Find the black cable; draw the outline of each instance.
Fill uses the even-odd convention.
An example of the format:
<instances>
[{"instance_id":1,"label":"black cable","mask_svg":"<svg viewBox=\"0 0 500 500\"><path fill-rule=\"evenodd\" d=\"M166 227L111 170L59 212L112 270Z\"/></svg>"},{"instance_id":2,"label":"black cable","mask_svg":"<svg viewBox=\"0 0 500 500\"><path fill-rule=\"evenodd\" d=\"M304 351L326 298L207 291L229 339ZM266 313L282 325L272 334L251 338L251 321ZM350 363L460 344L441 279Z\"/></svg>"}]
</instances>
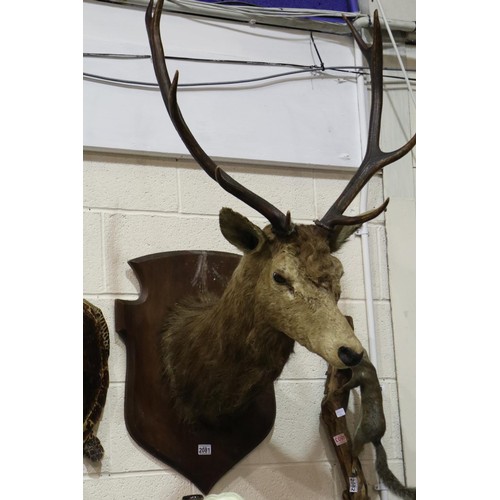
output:
<instances>
[{"instance_id":1,"label":"black cable","mask_svg":"<svg viewBox=\"0 0 500 500\"><path fill-rule=\"evenodd\" d=\"M171 60L206 63L229 64L264 66L289 67L293 67L302 69L308 67L300 64L277 62L254 61L231 59L221 59L199 58L180 56L166 56L166 60ZM94 58L127 59L151 59L151 55L144 55L104 53L83 53L83 57Z\"/></svg>"},{"instance_id":2,"label":"black cable","mask_svg":"<svg viewBox=\"0 0 500 500\"><path fill-rule=\"evenodd\" d=\"M323 61L320 54L317 46L316 45L312 31L310 33L310 37L314 47L316 53L319 59L321 65L321 69L324 70L325 68Z\"/></svg>"},{"instance_id":3,"label":"black cable","mask_svg":"<svg viewBox=\"0 0 500 500\"><path fill-rule=\"evenodd\" d=\"M172 60L192 62L243 65L289 67L303 69L309 68L312 70L322 69L315 65L310 66L293 63L277 62L255 61L232 59L222 59L198 58L183 56L166 56L165 60ZM151 55L137 54L105 53L93 53L85 52L82 57L95 58L126 59L151 59ZM370 68L367 66L338 66L339 69L360 69L364 70ZM384 67L384 70L391 71L401 71L400 67ZM319 57L321 61L320 53L317 51ZM414 71L416 70L407 69L407 71Z\"/></svg>"},{"instance_id":4,"label":"black cable","mask_svg":"<svg viewBox=\"0 0 500 500\"><path fill-rule=\"evenodd\" d=\"M343 69L336 67L328 67L322 68L318 66L316 67L309 67L305 69L281 73L260 77L228 81L192 83L179 83L177 87L182 88L202 87L235 85L242 84L255 83L276 78L295 75L303 73L308 73L316 71L332 71L341 72L358 75L369 75L369 73L364 71L358 71ZM120 84L128 86L139 86L155 88L159 86L157 83L146 82L122 79L110 77L84 72L83 77L88 79L111 83ZM403 77L389 75L387 78L404 80ZM414 82L416 79L409 78Z\"/></svg>"},{"instance_id":5,"label":"black cable","mask_svg":"<svg viewBox=\"0 0 500 500\"><path fill-rule=\"evenodd\" d=\"M242 84L253 83L281 77L294 75L304 73L309 73L314 70L314 66L309 68L260 77L230 81L209 82L197 83L179 83L177 86L181 88L211 86L222 86ZM158 87L157 83L142 82L126 80L108 77L104 77L100 75L92 74L83 72L84 77L104 81L108 81L114 83L118 83L130 85L153 87ZM317 71L323 68L317 67Z\"/></svg>"},{"instance_id":6,"label":"black cable","mask_svg":"<svg viewBox=\"0 0 500 500\"><path fill-rule=\"evenodd\" d=\"M95 58L101 58L124 59L151 59L151 55L128 54L112 53L92 53L84 52L82 57Z\"/></svg>"},{"instance_id":7,"label":"black cable","mask_svg":"<svg viewBox=\"0 0 500 500\"><path fill-rule=\"evenodd\" d=\"M166 59L182 61L210 63L281 67L298 68L294 71L280 73L261 77L257 77L230 81L194 83L180 83L178 87L194 87L232 85L252 83L309 72L317 72L334 71L358 75L369 75L368 67L364 66L335 66L325 67L324 63L315 42L312 32L310 34L312 42L321 65L303 65L291 63L255 61L237 60L217 59L197 58L177 56L167 56ZM83 78L116 84L147 87L153 88L158 87L157 83L146 82L115 78L91 73L83 72ZM90 53L86 52L82 56L90 58L131 59L151 59L151 55L135 54L103 53ZM403 77L388 75L385 77L396 79L404 79ZM391 70L391 68L383 68L387 70ZM417 79L411 78L409 79L414 81Z\"/></svg>"}]
</instances>

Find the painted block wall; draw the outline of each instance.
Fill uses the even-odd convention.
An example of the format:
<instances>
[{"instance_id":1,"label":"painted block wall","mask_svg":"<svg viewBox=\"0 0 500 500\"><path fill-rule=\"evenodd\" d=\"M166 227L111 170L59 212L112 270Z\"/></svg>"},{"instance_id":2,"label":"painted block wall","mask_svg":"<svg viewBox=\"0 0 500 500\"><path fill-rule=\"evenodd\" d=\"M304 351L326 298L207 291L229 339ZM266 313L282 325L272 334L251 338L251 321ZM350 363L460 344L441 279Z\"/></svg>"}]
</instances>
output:
<instances>
[{"instance_id":1,"label":"painted block wall","mask_svg":"<svg viewBox=\"0 0 500 500\"><path fill-rule=\"evenodd\" d=\"M96 432L106 452L101 464L95 465L84 459L83 470L83 499L88 500L176 500L187 494L198 493L197 488L182 476L141 449L128 434L124 422L124 394L126 355L124 343L114 329L114 299L136 300L139 291L137 281L127 263L129 259L156 252L189 249L205 249L237 252L221 235L218 228L218 212L222 206L232 207L263 227L266 223L261 216L222 190L193 162L132 155L91 152L84 152L83 218L84 232L84 297L102 310L110 330L111 346L109 362L110 382L104 414ZM259 446L215 485L211 493L235 491L247 500L340 499L344 486L339 465L319 417L327 363L297 344L295 352L276 383L277 415L273 431ZM234 178L284 210L290 209L295 221L307 223L323 215L348 181L350 175L342 172L278 167L254 167L240 165L222 165ZM379 352L379 376L383 387L384 405L388 426L383 442L388 454L391 469L402 481L403 469L387 268L384 217L380 216L369 224L376 320ZM353 236L338 254L346 273L342 279L341 311L354 317L355 330L364 346L368 348L360 244L359 237ZM382 177L375 177L369 184L369 207L379 206L382 201ZM374 455L370 446L360 456L369 485L374 485ZM351 399L348 415L352 430L353 412L359 406L359 395ZM359 202L356 198L346 214L357 213ZM378 499L378 493L372 489L371 498Z\"/></svg>"}]
</instances>

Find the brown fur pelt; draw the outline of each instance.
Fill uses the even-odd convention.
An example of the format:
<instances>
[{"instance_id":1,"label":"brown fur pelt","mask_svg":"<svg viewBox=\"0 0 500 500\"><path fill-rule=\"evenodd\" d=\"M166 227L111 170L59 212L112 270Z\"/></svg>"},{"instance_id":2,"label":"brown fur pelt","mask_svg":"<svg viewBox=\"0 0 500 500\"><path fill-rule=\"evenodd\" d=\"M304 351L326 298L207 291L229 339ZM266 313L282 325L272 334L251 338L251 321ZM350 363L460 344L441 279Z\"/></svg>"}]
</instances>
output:
<instances>
[{"instance_id":1,"label":"brown fur pelt","mask_svg":"<svg viewBox=\"0 0 500 500\"><path fill-rule=\"evenodd\" d=\"M102 414L106 399L109 382L108 364L109 350L109 331L103 315L100 309L84 299L83 304L83 455L94 461L101 460L104 450L99 440L94 433L94 428Z\"/></svg>"}]
</instances>

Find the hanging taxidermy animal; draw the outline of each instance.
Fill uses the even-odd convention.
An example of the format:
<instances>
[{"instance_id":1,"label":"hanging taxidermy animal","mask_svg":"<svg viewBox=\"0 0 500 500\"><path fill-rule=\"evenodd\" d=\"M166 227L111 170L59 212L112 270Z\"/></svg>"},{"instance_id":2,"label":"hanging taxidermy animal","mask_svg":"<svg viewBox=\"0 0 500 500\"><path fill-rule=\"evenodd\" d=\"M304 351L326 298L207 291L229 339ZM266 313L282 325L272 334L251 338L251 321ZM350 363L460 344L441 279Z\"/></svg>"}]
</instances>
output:
<instances>
[{"instance_id":1,"label":"hanging taxidermy animal","mask_svg":"<svg viewBox=\"0 0 500 500\"><path fill-rule=\"evenodd\" d=\"M109 331L104 317L101 310L87 300L83 299L83 455L94 462L100 461L104 454L104 449L96 434L97 423L102 416L106 400L109 383L108 361L109 353Z\"/></svg>"},{"instance_id":2,"label":"hanging taxidermy animal","mask_svg":"<svg viewBox=\"0 0 500 500\"><path fill-rule=\"evenodd\" d=\"M184 120L177 101L178 71L172 81L168 74L160 33L160 22L163 0L151 1L146 12L146 21L154 68L164 102L173 124L188 150L205 172L223 188L265 217L271 223L262 229L229 208L222 208L219 219L222 235L244 255L221 297L196 297L178 305L166 319L161 335L161 350L165 379L179 415L185 422L202 422L213 426L223 425L244 411L263 389L279 377L296 341L337 369L352 367L362 361L363 347L338 307L342 264L332 253L337 251L362 223L372 220L385 210L389 200L373 210L353 217L342 215L366 183L382 168L406 155L415 145L415 136L399 149L389 152L382 152L379 145L382 108L382 45L380 28L377 13L374 18L373 45L367 45L350 22L346 19L355 39L369 64L372 87L372 96L368 143L366 153L359 168L342 193L323 217L310 225L293 224L289 211L285 214L269 202L242 186L216 164L199 145Z\"/></svg>"},{"instance_id":3,"label":"hanging taxidermy animal","mask_svg":"<svg viewBox=\"0 0 500 500\"><path fill-rule=\"evenodd\" d=\"M372 443L376 452L376 469L380 479L390 491L402 498L412 500L416 498L416 488L406 488L397 478L388 467L386 452L381 442L386 430L386 423L383 408L382 390L378 379L376 370L365 351L363 358L359 364L349 369L352 373L351 379L335 392L341 393L359 387L361 396L361 418L356 428L352 443L352 456L355 458L359 456L365 444Z\"/></svg>"}]
</instances>

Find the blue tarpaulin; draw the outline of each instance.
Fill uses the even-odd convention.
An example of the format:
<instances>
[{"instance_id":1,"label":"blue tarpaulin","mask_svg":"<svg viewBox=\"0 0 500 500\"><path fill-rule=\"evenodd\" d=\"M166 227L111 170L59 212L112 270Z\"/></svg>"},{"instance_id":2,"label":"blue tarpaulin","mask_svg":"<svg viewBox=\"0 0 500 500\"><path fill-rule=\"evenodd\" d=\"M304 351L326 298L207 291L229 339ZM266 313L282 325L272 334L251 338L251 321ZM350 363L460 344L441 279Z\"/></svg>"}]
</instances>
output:
<instances>
[{"instance_id":1,"label":"blue tarpaulin","mask_svg":"<svg viewBox=\"0 0 500 500\"><path fill-rule=\"evenodd\" d=\"M252 6L266 8L290 8L316 10L328 10L355 13L359 12L358 0L245 0L241 1L229 0L198 0L202 2L226 5L231 5ZM333 17L313 17L317 20L336 22L342 22L341 18Z\"/></svg>"}]
</instances>

